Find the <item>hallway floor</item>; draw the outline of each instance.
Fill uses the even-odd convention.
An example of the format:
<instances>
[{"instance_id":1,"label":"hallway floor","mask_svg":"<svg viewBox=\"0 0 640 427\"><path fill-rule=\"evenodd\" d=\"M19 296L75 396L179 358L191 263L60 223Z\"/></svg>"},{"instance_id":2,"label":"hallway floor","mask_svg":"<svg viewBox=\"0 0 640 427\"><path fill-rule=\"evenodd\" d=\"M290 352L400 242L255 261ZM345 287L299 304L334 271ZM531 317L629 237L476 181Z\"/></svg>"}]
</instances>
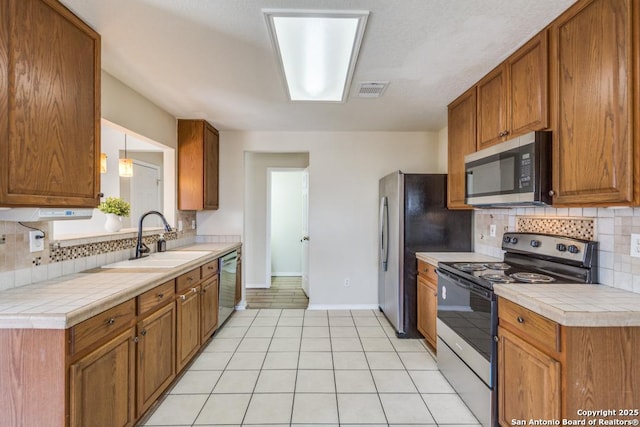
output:
<instances>
[{"instance_id":1,"label":"hallway floor","mask_svg":"<svg viewBox=\"0 0 640 427\"><path fill-rule=\"evenodd\" d=\"M274 276L272 279L270 288L246 288L246 294L247 308L253 309L272 308L293 308L306 309L308 306L308 299L302 289L302 277L286 277L282 276L278 277Z\"/></svg>"},{"instance_id":2,"label":"hallway floor","mask_svg":"<svg viewBox=\"0 0 640 427\"><path fill-rule=\"evenodd\" d=\"M269 425L273 426L302 425L340 426L345 425L419 425L478 426L478 422L438 370L434 359L421 340L397 339L382 314L372 310L340 310L262 309L237 311L221 329L147 420L145 426Z\"/></svg>"}]
</instances>

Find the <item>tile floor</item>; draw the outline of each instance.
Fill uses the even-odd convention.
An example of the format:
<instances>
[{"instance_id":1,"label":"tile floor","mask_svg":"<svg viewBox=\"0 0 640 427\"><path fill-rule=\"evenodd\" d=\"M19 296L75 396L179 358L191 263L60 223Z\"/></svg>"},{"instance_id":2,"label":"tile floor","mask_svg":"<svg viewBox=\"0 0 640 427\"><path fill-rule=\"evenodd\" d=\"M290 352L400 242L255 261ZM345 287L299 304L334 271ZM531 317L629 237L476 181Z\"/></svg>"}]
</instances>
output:
<instances>
[{"instance_id":1,"label":"tile floor","mask_svg":"<svg viewBox=\"0 0 640 427\"><path fill-rule=\"evenodd\" d=\"M272 426L301 425L341 426L346 425L418 425L477 426L478 422L438 370L434 359L421 340L396 339L383 314L373 310L351 311L309 311L301 309L261 309L235 312L153 413L144 422L144 426L159 426L268 425Z\"/></svg>"},{"instance_id":2,"label":"tile floor","mask_svg":"<svg viewBox=\"0 0 640 427\"><path fill-rule=\"evenodd\" d=\"M302 277L277 277L273 276L270 288L250 288L246 289L246 294L247 308L255 309L270 308L301 308L306 309L308 306L308 298L304 293L301 286Z\"/></svg>"}]
</instances>

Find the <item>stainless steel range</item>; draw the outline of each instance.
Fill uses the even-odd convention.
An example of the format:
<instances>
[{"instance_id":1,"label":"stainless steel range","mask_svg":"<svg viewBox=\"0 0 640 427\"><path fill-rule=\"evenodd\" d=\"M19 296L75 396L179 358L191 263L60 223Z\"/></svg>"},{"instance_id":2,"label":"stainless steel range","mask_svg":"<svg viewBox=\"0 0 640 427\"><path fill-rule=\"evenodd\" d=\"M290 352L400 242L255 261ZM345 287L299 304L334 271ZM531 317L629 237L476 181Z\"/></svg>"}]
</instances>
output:
<instances>
[{"instance_id":1,"label":"stainless steel range","mask_svg":"<svg viewBox=\"0 0 640 427\"><path fill-rule=\"evenodd\" d=\"M597 242L587 241L552 235L525 233L505 233L503 237L504 262L494 263L462 263L442 262L438 264L438 312L437 316L438 352L438 367L484 426L497 426L497 301L492 284L529 283L533 286L540 283L597 283Z\"/></svg>"}]
</instances>

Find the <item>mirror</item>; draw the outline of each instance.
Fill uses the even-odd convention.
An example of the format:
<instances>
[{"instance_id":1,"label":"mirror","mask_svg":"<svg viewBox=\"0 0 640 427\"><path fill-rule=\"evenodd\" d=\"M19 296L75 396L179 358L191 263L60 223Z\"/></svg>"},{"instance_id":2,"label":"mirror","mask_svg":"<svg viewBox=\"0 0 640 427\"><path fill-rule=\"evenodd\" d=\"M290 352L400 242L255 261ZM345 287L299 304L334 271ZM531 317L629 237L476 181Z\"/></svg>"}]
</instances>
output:
<instances>
[{"instance_id":1,"label":"mirror","mask_svg":"<svg viewBox=\"0 0 640 427\"><path fill-rule=\"evenodd\" d=\"M131 204L131 215L122 219L123 231L127 229L137 229L140 216L150 210L158 210L163 213L169 223L175 226L175 150L103 119L101 123L101 152L106 154L106 172L101 174L101 191L104 195L103 201L107 197L120 197ZM106 234L104 226L107 216L95 208L93 216L90 220L69 220L53 222L53 239L76 238L86 235ZM125 134L127 157L133 160L133 177L119 177L118 162L119 158L125 158ZM152 215L145 219L144 228L161 227L160 219Z\"/></svg>"}]
</instances>

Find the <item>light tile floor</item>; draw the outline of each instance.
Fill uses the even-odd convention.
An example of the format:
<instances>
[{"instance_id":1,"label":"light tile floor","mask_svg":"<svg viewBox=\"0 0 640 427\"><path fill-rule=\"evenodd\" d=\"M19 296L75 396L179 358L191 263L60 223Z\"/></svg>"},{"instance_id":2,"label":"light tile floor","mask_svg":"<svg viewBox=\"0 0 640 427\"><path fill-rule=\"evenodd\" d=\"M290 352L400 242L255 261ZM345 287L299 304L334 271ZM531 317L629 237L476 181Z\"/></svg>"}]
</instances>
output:
<instances>
[{"instance_id":1,"label":"light tile floor","mask_svg":"<svg viewBox=\"0 0 640 427\"><path fill-rule=\"evenodd\" d=\"M438 370L433 356L420 340L397 339L382 314L372 310L351 311L345 310L260 309L235 312L146 421L144 426L213 426L268 425L272 426L305 425L337 426L352 425L418 425L477 426L478 422Z\"/></svg>"}]
</instances>

